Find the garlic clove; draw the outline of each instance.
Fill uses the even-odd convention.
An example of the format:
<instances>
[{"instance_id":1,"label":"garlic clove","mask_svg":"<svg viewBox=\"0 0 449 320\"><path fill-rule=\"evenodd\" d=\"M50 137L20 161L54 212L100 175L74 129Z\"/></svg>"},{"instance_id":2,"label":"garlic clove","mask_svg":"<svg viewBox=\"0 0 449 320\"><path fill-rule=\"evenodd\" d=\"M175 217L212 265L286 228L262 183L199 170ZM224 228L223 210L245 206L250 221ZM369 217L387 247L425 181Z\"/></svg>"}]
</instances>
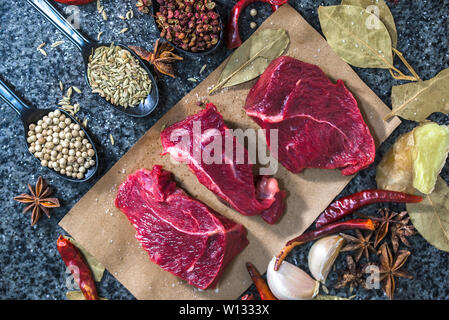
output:
<instances>
[{"instance_id":1,"label":"garlic clove","mask_svg":"<svg viewBox=\"0 0 449 320\"><path fill-rule=\"evenodd\" d=\"M344 243L344 238L339 235L333 235L331 236L325 237L318 240L313 244L309 252L308 259L308 263L309 269L313 277L318 281L324 283L340 251Z\"/></svg>"},{"instance_id":2,"label":"garlic clove","mask_svg":"<svg viewBox=\"0 0 449 320\"><path fill-rule=\"evenodd\" d=\"M274 271L275 257L273 257L268 266L267 275L267 282L273 294L280 300L308 300L313 298L318 294L320 283L309 276L306 272L292 264L284 261L281 264L278 271Z\"/></svg>"}]
</instances>

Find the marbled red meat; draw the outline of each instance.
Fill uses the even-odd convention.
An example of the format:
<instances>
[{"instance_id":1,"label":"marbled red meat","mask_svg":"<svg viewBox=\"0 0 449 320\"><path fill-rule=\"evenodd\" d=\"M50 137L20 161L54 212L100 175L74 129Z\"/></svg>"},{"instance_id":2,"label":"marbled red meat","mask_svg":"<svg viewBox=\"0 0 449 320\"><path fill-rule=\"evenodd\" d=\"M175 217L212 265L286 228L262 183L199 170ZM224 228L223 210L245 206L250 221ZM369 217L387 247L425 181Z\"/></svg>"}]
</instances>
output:
<instances>
[{"instance_id":1,"label":"marbled red meat","mask_svg":"<svg viewBox=\"0 0 449 320\"><path fill-rule=\"evenodd\" d=\"M278 221L285 209L284 200L286 193L280 190L276 179L269 176L261 176L255 184L253 173L253 166L248 160L248 153L231 133L214 105L208 104L207 108L165 129L161 134L161 138L164 154L168 153L179 162L187 163L190 169L196 176L198 180L221 199L241 214L248 216L261 215L266 222L271 224ZM223 147L219 155L209 149L211 144L218 137L222 141ZM210 163L204 162L204 155L210 152L217 160ZM243 150L242 161L237 162L237 144ZM227 142L232 145L232 153L225 153ZM189 143L180 143L185 138L189 139ZM201 128L196 131L195 126Z\"/></svg>"},{"instance_id":2,"label":"marbled red meat","mask_svg":"<svg viewBox=\"0 0 449 320\"><path fill-rule=\"evenodd\" d=\"M277 158L284 167L296 174L306 168L341 169L342 175L351 175L373 163L375 156L375 144L368 127L365 123L358 107L357 102L341 80L338 80L336 84L332 83L318 66L306 63L287 56L282 56L272 62L250 91L246 101L245 108L247 114L265 130L278 129L278 145ZM270 141L270 136L266 134L267 144L271 147L274 142Z\"/></svg>"},{"instance_id":3,"label":"marbled red meat","mask_svg":"<svg viewBox=\"0 0 449 320\"><path fill-rule=\"evenodd\" d=\"M152 170L142 169L131 175L119 186L115 204L127 217L136 230L136 237L153 262L157 264L165 270L185 280L190 284L201 289L206 289L214 287L227 264L246 247L248 243L246 230L242 225L224 217L201 202L188 196L173 180L170 172L163 170L161 166L155 165Z\"/></svg>"}]
</instances>

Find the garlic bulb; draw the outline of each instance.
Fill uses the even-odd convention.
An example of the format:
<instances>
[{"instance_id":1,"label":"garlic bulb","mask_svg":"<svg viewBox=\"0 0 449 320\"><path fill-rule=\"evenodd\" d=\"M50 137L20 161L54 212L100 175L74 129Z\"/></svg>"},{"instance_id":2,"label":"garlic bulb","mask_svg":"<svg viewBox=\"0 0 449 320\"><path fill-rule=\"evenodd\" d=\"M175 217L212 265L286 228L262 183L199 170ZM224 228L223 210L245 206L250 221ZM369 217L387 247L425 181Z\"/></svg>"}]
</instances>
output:
<instances>
[{"instance_id":1,"label":"garlic bulb","mask_svg":"<svg viewBox=\"0 0 449 320\"><path fill-rule=\"evenodd\" d=\"M344 243L344 239L339 235L334 235L325 237L318 240L313 244L309 252L308 259L308 263L309 269L314 278L318 281L324 283L340 251L340 250Z\"/></svg>"},{"instance_id":2,"label":"garlic bulb","mask_svg":"<svg viewBox=\"0 0 449 320\"><path fill-rule=\"evenodd\" d=\"M267 282L270 289L275 296L280 300L306 300L311 299L317 295L319 290L319 282L314 280L305 272L291 263L284 261L281 264L278 271L274 271L275 257L269 262L267 273Z\"/></svg>"}]
</instances>

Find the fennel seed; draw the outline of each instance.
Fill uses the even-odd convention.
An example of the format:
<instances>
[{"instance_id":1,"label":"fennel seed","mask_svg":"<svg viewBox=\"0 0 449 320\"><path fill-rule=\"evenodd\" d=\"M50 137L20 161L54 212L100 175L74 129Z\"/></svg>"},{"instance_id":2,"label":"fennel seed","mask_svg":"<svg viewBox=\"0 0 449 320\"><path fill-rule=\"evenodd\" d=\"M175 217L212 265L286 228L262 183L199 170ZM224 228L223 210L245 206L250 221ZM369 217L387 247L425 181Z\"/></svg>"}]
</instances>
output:
<instances>
[{"instance_id":1,"label":"fennel seed","mask_svg":"<svg viewBox=\"0 0 449 320\"><path fill-rule=\"evenodd\" d=\"M42 49L38 49L38 50L42 55L47 56L47 55L46 51Z\"/></svg>"},{"instance_id":2,"label":"fennel seed","mask_svg":"<svg viewBox=\"0 0 449 320\"><path fill-rule=\"evenodd\" d=\"M97 48L89 58L87 74L89 82L92 88L92 92L98 94L111 103L125 108L137 105L143 101L151 91L152 83L145 69L142 68L138 60L127 50L119 46L112 44L108 47L104 46Z\"/></svg>"},{"instance_id":3,"label":"fennel seed","mask_svg":"<svg viewBox=\"0 0 449 320\"><path fill-rule=\"evenodd\" d=\"M57 41L51 44L52 49L53 48L55 48L64 43L64 41Z\"/></svg>"},{"instance_id":4,"label":"fennel seed","mask_svg":"<svg viewBox=\"0 0 449 320\"><path fill-rule=\"evenodd\" d=\"M82 94L82 92L78 87L74 86L73 87L72 86L73 90L79 94Z\"/></svg>"}]
</instances>

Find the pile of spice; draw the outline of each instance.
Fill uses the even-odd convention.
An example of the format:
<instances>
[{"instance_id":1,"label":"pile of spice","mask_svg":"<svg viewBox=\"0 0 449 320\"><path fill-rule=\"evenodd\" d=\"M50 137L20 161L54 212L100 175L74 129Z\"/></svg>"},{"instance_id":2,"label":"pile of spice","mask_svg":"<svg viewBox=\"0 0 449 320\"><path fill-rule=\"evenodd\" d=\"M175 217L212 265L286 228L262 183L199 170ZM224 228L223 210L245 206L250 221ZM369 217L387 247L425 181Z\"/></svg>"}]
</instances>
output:
<instances>
[{"instance_id":1,"label":"pile of spice","mask_svg":"<svg viewBox=\"0 0 449 320\"><path fill-rule=\"evenodd\" d=\"M166 39L185 51L198 52L204 51L210 49L218 43L221 29L219 15L214 9L217 4L209 0L156 0L160 6L158 13L156 11L156 21L160 29L162 30L160 36Z\"/></svg>"},{"instance_id":2,"label":"pile of spice","mask_svg":"<svg viewBox=\"0 0 449 320\"><path fill-rule=\"evenodd\" d=\"M152 82L146 70L141 66L139 62L127 49L111 44L109 47L105 46L98 47L90 57L87 71L89 82L94 93L97 93L111 103L125 108L137 106L140 103L144 103L145 99L150 94L152 86Z\"/></svg>"},{"instance_id":3,"label":"pile of spice","mask_svg":"<svg viewBox=\"0 0 449 320\"><path fill-rule=\"evenodd\" d=\"M30 124L29 128L27 141L29 144L29 151L37 158L41 161L41 165L52 169L66 176L77 179L84 179L87 169L95 165L95 152L89 140L85 137L85 133L81 128L79 124L75 123L68 117L59 110L55 110L46 115L35 124Z\"/></svg>"}]
</instances>

